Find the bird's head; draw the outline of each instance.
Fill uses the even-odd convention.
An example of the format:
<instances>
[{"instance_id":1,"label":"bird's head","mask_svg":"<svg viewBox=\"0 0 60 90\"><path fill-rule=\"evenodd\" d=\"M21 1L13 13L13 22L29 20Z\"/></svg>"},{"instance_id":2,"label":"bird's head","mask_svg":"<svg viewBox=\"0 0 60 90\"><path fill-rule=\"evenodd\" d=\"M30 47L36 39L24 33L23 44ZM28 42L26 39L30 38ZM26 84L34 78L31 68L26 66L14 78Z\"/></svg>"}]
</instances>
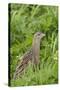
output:
<instances>
[{"instance_id":1,"label":"bird's head","mask_svg":"<svg viewBox=\"0 0 60 90\"><path fill-rule=\"evenodd\" d=\"M44 37L46 35L44 33L40 32L36 32L34 35L34 36L36 39L40 39Z\"/></svg>"}]
</instances>

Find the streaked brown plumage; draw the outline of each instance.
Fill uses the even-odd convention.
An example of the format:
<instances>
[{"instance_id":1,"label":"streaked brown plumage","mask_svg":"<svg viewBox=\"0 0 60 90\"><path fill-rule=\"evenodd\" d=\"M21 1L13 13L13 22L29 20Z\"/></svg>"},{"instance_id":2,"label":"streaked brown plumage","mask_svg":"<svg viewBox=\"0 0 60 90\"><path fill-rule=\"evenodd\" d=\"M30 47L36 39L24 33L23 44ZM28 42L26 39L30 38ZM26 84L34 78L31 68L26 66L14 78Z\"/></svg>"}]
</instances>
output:
<instances>
[{"instance_id":1,"label":"streaked brown plumage","mask_svg":"<svg viewBox=\"0 0 60 90\"><path fill-rule=\"evenodd\" d=\"M46 35L40 32L36 32L34 35L32 46L32 47L28 52L24 54L22 58L21 63L20 62L16 68L16 70L14 74L14 79L15 79L21 75L26 67L27 67L30 61L34 64L32 65L38 65L39 63L39 57L40 45L40 41L43 36L44 36Z\"/></svg>"}]
</instances>

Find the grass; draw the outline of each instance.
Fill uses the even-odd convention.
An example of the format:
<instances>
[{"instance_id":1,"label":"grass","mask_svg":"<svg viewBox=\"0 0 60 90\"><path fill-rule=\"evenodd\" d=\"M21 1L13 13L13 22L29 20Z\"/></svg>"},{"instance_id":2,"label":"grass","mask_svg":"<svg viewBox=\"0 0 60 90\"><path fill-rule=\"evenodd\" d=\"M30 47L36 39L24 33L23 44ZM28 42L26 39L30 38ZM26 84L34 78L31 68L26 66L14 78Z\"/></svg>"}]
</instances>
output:
<instances>
[{"instance_id":1,"label":"grass","mask_svg":"<svg viewBox=\"0 0 60 90\"><path fill-rule=\"evenodd\" d=\"M58 83L57 80L57 72L55 72L57 69L57 64L56 62L52 68L52 64L47 65L49 64L47 64L43 69L42 67L39 71L39 68L37 71L33 72L33 70L31 66L28 67L27 72L22 75L22 78L14 80L11 81L11 86L21 86L19 85L24 86L35 85L39 85L52 84Z\"/></svg>"},{"instance_id":2,"label":"grass","mask_svg":"<svg viewBox=\"0 0 60 90\"><path fill-rule=\"evenodd\" d=\"M10 28L10 78L11 78L10 80L11 86L22 86L39 85L50 84L54 84L58 83L58 7L56 6L46 6L34 5L18 4L10 4L10 8L11 8L10 14L11 20L9 18ZM35 31L36 33L37 31L41 31L41 32L45 33L45 37L41 40L40 51L40 69L37 69L37 71L33 72L31 64L28 66L26 72L21 76L23 77L15 80L13 80L13 76L17 65L17 63L23 54L27 51L32 47L32 42Z\"/></svg>"}]
</instances>

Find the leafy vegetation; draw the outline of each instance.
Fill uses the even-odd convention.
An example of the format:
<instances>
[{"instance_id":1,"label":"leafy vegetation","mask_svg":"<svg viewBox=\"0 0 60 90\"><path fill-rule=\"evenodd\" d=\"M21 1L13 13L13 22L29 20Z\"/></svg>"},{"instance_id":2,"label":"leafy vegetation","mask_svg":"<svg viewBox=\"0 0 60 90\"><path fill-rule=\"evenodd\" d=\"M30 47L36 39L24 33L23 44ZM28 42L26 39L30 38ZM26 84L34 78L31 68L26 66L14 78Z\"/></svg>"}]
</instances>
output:
<instances>
[{"instance_id":1,"label":"leafy vegetation","mask_svg":"<svg viewBox=\"0 0 60 90\"><path fill-rule=\"evenodd\" d=\"M58 7L56 6L48 6L36 5L16 4L9 4L11 5L10 8L11 8L10 13L10 17L9 21L10 25L10 70L11 86L16 86L33 85L50 84L52 84L58 83ZM18 62L20 57L24 55L23 54L27 51L32 47L32 42L35 31L36 33L37 31L41 31L41 32L45 33L45 36L41 42L40 51L40 69L36 70L38 71L33 72L31 64L28 66L26 72L21 76L23 77L15 80L13 80L13 76L17 65L17 61Z\"/></svg>"}]
</instances>

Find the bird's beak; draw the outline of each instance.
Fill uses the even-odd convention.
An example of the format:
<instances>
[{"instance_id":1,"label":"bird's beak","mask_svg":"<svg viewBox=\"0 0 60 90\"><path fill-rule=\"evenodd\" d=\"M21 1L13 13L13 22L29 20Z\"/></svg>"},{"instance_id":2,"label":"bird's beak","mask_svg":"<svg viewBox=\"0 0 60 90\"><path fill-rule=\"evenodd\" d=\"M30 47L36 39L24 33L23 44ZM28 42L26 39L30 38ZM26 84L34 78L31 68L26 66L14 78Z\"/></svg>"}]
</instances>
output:
<instances>
[{"instance_id":1,"label":"bird's beak","mask_svg":"<svg viewBox=\"0 0 60 90\"><path fill-rule=\"evenodd\" d=\"M42 33L42 37L44 37L46 35Z\"/></svg>"},{"instance_id":2,"label":"bird's beak","mask_svg":"<svg viewBox=\"0 0 60 90\"><path fill-rule=\"evenodd\" d=\"M42 39L45 35L43 32L41 35L41 37Z\"/></svg>"}]
</instances>

